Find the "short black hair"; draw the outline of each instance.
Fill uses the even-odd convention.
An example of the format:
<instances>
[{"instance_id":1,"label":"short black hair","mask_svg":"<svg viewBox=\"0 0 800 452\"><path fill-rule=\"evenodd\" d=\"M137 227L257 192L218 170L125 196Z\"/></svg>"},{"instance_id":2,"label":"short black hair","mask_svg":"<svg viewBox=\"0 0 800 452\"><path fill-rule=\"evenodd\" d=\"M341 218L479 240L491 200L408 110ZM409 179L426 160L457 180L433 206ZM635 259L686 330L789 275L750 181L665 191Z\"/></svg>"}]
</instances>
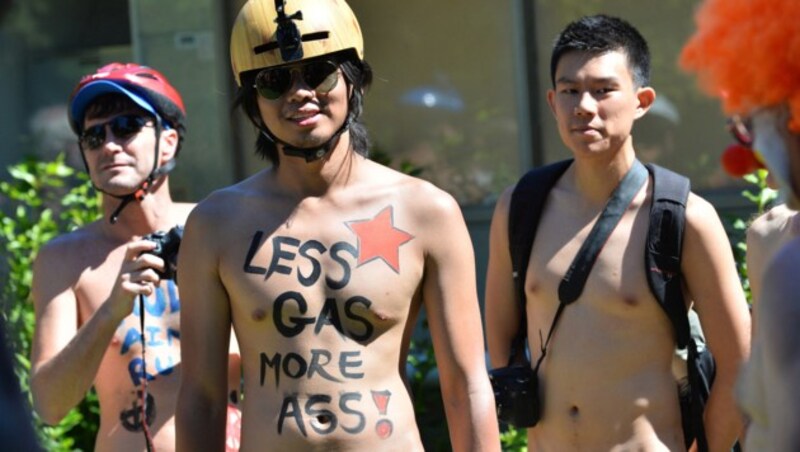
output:
<instances>
[{"instance_id":1,"label":"short black hair","mask_svg":"<svg viewBox=\"0 0 800 452\"><path fill-rule=\"evenodd\" d=\"M570 52L577 51L597 55L613 51L619 51L626 54L635 85L639 87L648 86L650 77L650 54L647 42L635 27L621 18L602 15L585 16L573 22L569 23L557 37L552 52L550 66L551 81L554 87L556 69L561 57Z\"/></svg>"},{"instance_id":2,"label":"short black hair","mask_svg":"<svg viewBox=\"0 0 800 452\"><path fill-rule=\"evenodd\" d=\"M372 83L373 73L371 68L367 62L356 57L348 57L342 59L339 63L345 81L352 92L348 102L348 113L352 119L349 127L350 143L353 150L360 155L367 156L370 145L367 130L360 118L363 111L364 93ZM254 87L255 78L259 70L246 72L241 74L241 85L237 92L234 102L234 108L240 106L250 121L260 130L266 129L258 107L257 93ZM276 144L260 132L256 140L255 151L258 156L270 161L275 167L279 165L278 150Z\"/></svg>"}]
</instances>

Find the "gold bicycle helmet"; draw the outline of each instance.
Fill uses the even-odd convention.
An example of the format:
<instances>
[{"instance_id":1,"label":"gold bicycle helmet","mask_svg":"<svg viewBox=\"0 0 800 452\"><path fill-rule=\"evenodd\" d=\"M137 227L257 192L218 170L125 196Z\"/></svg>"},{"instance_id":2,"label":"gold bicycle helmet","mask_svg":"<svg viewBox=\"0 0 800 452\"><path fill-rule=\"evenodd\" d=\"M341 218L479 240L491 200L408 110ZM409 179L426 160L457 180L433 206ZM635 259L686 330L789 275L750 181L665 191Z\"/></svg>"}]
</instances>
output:
<instances>
[{"instance_id":1,"label":"gold bicycle helmet","mask_svg":"<svg viewBox=\"0 0 800 452\"><path fill-rule=\"evenodd\" d=\"M353 12L344 0L250 0L241 8L233 27L230 45L232 69L238 86L241 86L241 74L253 70L261 69L309 59L323 55L347 51L353 52L353 57L363 61L363 39L360 27Z\"/></svg>"}]
</instances>

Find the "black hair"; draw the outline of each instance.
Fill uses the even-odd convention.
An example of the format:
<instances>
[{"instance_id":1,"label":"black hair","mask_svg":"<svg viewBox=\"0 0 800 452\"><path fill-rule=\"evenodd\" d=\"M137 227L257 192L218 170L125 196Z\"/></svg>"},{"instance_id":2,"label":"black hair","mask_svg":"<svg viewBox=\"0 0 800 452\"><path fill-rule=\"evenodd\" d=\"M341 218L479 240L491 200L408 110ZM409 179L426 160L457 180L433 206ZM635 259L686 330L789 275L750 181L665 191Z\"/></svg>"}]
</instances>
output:
<instances>
[{"instance_id":1,"label":"black hair","mask_svg":"<svg viewBox=\"0 0 800 452\"><path fill-rule=\"evenodd\" d=\"M577 51L597 55L613 51L619 51L626 54L635 85L639 87L649 86L650 70L650 55L648 46L646 41L636 28L621 18L602 15L585 16L573 22L569 23L557 37L554 46L551 57L550 68L551 82L555 87L555 76L557 65L562 57L569 52Z\"/></svg>"},{"instance_id":2,"label":"black hair","mask_svg":"<svg viewBox=\"0 0 800 452\"><path fill-rule=\"evenodd\" d=\"M372 69L366 61L361 60L351 52L332 55L338 60L345 81L351 94L348 100L348 114L351 119L349 130L351 148L360 155L367 156L370 144L366 128L360 119L363 111L364 94L371 84L373 75ZM260 130L267 129L261 116L258 106L258 95L254 87L255 78L260 70L246 71L240 75L241 85L238 90L233 104L234 108L241 106L242 110L251 122ZM270 161L275 167L279 165L278 150L276 144L260 132L256 140L255 149L256 154ZM331 58L330 54L318 58Z\"/></svg>"},{"instance_id":3,"label":"black hair","mask_svg":"<svg viewBox=\"0 0 800 452\"><path fill-rule=\"evenodd\" d=\"M89 119L113 116L132 110L136 110L143 115L153 117L152 113L144 109L139 105L124 94L118 93L106 93L98 96L92 100L85 110L84 118L79 125L82 132L84 120ZM174 127L173 122L168 118L161 118L169 126L175 128L178 133L179 138L175 154L177 157L183 142L185 129L179 122L179 127Z\"/></svg>"}]
</instances>

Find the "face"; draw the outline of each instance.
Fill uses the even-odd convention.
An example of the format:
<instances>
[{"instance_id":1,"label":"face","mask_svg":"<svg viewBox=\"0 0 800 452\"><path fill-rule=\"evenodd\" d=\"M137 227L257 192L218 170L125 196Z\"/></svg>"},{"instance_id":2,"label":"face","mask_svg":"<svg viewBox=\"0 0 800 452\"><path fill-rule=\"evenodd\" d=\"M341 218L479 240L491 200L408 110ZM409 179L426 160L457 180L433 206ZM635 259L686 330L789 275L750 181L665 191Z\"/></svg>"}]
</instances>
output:
<instances>
[{"instance_id":1,"label":"face","mask_svg":"<svg viewBox=\"0 0 800 452\"><path fill-rule=\"evenodd\" d=\"M780 190L784 192L787 204L791 208L795 210L800 209L800 136L790 132L787 125L789 117L788 110L785 106L776 106L758 110L751 115L753 139L753 147L761 154L771 175L775 180Z\"/></svg>"},{"instance_id":2,"label":"face","mask_svg":"<svg viewBox=\"0 0 800 452\"><path fill-rule=\"evenodd\" d=\"M93 183L102 190L111 194L120 195L128 194L136 190L152 171L154 162L155 134L154 119L139 110L131 109L118 114L88 119L84 120L84 132L81 137L82 149ZM162 142L159 149L162 155L169 150L173 135L178 135L173 129L162 132Z\"/></svg>"},{"instance_id":3,"label":"face","mask_svg":"<svg viewBox=\"0 0 800 452\"><path fill-rule=\"evenodd\" d=\"M281 140L294 146L303 148L318 146L329 140L345 121L348 110L348 87L338 65L327 80L314 76L313 69L304 63L289 66L291 76L288 89L282 94L273 90L266 96L257 93L259 110L263 121L269 130ZM257 79L270 80L277 78L267 74L257 76L256 87L260 86Z\"/></svg>"},{"instance_id":4,"label":"face","mask_svg":"<svg viewBox=\"0 0 800 452\"><path fill-rule=\"evenodd\" d=\"M559 133L565 145L571 149L576 157L607 155L628 147L632 150L630 135L634 121L644 115L656 97L653 88L635 86L626 54L616 51L595 55L579 52L570 52L562 56L557 65L555 76L555 88L547 93L548 102L557 122Z\"/></svg>"}]
</instances>

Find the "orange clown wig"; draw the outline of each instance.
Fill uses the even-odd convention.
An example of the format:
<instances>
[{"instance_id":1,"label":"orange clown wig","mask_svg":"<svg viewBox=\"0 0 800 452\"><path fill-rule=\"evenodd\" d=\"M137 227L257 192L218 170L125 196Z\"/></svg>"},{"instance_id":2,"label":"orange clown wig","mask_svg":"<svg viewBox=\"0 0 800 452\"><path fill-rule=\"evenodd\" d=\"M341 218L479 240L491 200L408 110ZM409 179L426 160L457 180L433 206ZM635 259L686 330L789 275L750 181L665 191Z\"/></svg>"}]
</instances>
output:
<instances>
[{"instance_id":1,"label":"orange clown wig","mask_svg":"<svg viewBox=\"0 0 800 452\"><path fill-rule=\"evenodd\" d=\"M680 57L680 64L685 70L698 73L700 86L711 95L721 97L723 108L727 114L746 114L754 109L787 103L791 113L788 128L795 133L800 133L800 0L705 0L696 13L697 30L685 46Z\"/></svg>"}]
</instances>

